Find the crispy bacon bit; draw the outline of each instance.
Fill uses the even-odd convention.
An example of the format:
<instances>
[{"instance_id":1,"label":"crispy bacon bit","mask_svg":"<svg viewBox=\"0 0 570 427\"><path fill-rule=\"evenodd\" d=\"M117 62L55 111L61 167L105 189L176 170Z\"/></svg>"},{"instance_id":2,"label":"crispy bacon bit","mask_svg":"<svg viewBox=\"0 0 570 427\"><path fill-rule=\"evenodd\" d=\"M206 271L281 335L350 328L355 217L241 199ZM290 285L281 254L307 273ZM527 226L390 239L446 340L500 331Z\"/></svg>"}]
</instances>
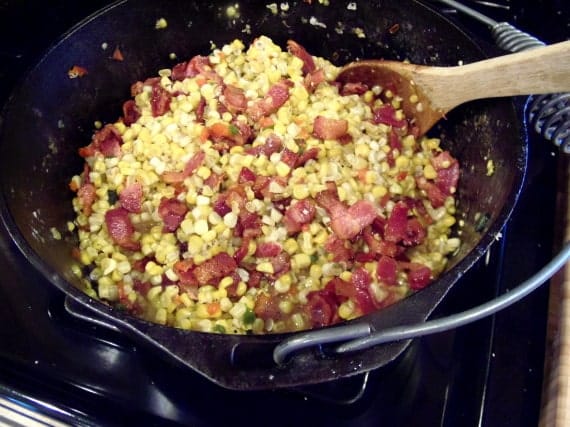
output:
<instances>
[{"instance_id":1,"label":"crispy bacon bit","mask_svg":"<svg viewBox=\"0 0 570 427\"><path fill-rule=\"evenodd\" d=\"M175 263L173 267L175 272L179 279L180 283L184 286L197 286L198 282L196 278L193 273L193 270L195 266L192 259L183 259Z\"/></svg>"},{"instance_id":2,"label":"crispy bacon bit","mask_svg":"<svg viewBox=\"0 0 570 427\"><path fill-rule=\"evenodd\" d=\"M295 164L295 167L301 167L305 165L309 160L313 159L317 159L320 151L318 147L314 147L305 151L300 155L299 156Z\"/></svg>"},{"instance_id":3,"label":"crispy bacon bit","mask_svg":"<svg viewBox=\"0 0 570 427\"><path fill-rule=\"evenodd\" d=\"M81 203L82 208L83 212L86 216L90 215L92 211L92 206L96 199L96 189L94 185L89 182L85 182L78 188L77 195Z\"/></svg>"},{"instance_id":4,"label":"crispy bacon bit","mask_svg":"<svg viewBox=\"0 0 570 427\"><path fill-rule=\"evenodd\" d=\"M238 177L238 183L241 184L248 182L252 183L256 181L256 176L254 172L250 169L246 167L242 167L242 168Z\"/></svg>"},{"instance_id":5,"label":"crispy bacon bit","mask_svg":"<svg viewBox=\"0 0 570 427\"><path fill-rule=\"evenodd\" d=\"M279 152L282 147L282 140L276 134L272 134L268 136L265 143L245 150L246 153L257 156L263 154L269 157L274 153Z\"/></svg>"},{"instance_id":6,"label":"crispy bacon bit","mask_svg":"<svg viewBox=\"0 0 570 427\"><path fill-rule=\"evenodd\" d=\"M338 319L337 309L338 305L334 294L326 289L310 292L307 296L307 303L303 308L307 316L310 320L312 327L324 327L336 323Z\"/></svg>"},{"instance_id":7,"label":"crispy bacon bit","mask_svg":"<svg viewBox=\"0 0 570 427\"><path fill-rule=\"evenodd\" d=\"M283 79L270 87L268 93L260 100L254 103L247 111L253 121L258 121L261 117L266 116L275 112L289 99L289 89L295 85L291 80Z\"/></svg>"},{"instance_id":8,"label":"crispy bacon bit","mask_svg":"<svg viewBox=\"0 0 570 427\"><path fill-rule=\"evenodd\" d=\"M305 76L303 84L309 93L313 93L316 89L318 85L326 81L326 77L323 69L319 68L309 73Z\"/></svg>"},{"instance_id":9,"label":"crispy bacon bit","mask_svg":"<svg viewBox=\"0 0 570 427\"><path fill-rule=\"evenodd\" d=\"M348 128L348 121L343 119L334 119L328 118L321 116L317 116L313 123L313 132L316 137L323 139L330 139L334 140L342 137L347 134Z\"/></svg>"},{"instance_id":10,"label":"crispy bacon bit","mask_svg":"<svg viewBox=\"0 0 570 427\"><path fill-rule=\"evenodd\" d=\"M408 263L404 262L400 262L399 265L407 272L408 280L411 289L415 290L419 290L425 288L431 281L431 275L432 273L430 268L422 264L413 262Z\"/></svg>"},{"instance_id":11,"label":"crispy bacon bit","mask_svg":"<svg viewBox=\"0 0 570 427\"><path fill-rule=\"evenodd\" d=\"M385 239L389 242L397 243L401 241L406 235L408 210L408 206L403 202L399 202L395 204L386 224L385 229L384 235Z\"/></svg>"},{"instance_id":12,"label":"crispy bacon bit","mask_svg":"<svg viewBox=\"0 0 570 427\"><path fill-rule=\"evenodd\" d=\"M171 79L181 81L188 77L194 77L200 74L206 78L206 80L214 81L218 83L222 81L220 76L212 69L211 64L208 57L199 55L195 55L190 61L177 64L172 68Z\"/></svg>"},{"instance_id":13,"label":"crispy bacon bit","mask_svg":"<svg viewBox=\"0 0 570 427\"><path fill-rule=\"evenodd\" d=\"M394 23L388 30L388 32L393 35L394 34L398 32L400 28L400 24L398 23Z\"/></svg>"},{"instance_id":14,"label":"crispy bacon bit","mask_svg":"<svg viewBox=\"0 0 570 427\"><path fill-rule=\"evenodd\" d=\"M282 251L270 261L273 267L274 272L272 276L273 279L276 279L286 273L291 269L290 255L286 252Z\"/></svg>"},{"instance_id":15,"label":"crispy bacon bit","mask_svg":"<svg viewBox=\"0 0 570 427\"><path fill-rule=\"evenodd\" d=\"M234 230L234 235L242 237L256 237L262 234L261 225L262 225L261 218L255 213L249 213L246 209L242 209L238 216L238 221Z\"/></svg>"},{"instance_id":16,"label":"crispy bacon bit","mask_svg":"<svg viewBox=\"0 0 570 427\"><path fill-rule=\"evenodd\" d=\"M222 252L207 260L193 269L193 274L199 285L203 286L208 284L215 285L224 277L232 275L237 268L237 263L231 256L224 252Z\"/></svg>"},{"instance_id":17,"label":"crispy bacon bit","mask_svg":"<svg viewBox=\"0 0 570 427\"><path fill-rule=\"evenodd\" d=\"M185 166L183 171L179 172L171 171L164 172L161 177L164 182L168 184L172 184L181 183L197 169L201 166L205 159L205 154L203 151L199 151L189 159Z\"/></svg>"},{"instance_id":18,"label":"crispy bacon bit","mask_svg":"<svg viewBox=\"0 0 570 427\"><path fill-rule=\"evenodd\" d=\"M119 199L121 206L129 212L138 213L141 211L142 205L143 189L142 184L138 182L133 183L128 185L123 189L119 195Z\"/></svg>"},{"instance_id":19,"label":"crispy bacon bit","mask_svg":"<svg viewBox=\"0 0 570 427\"><path fill-rule=\"evenodd\" d=\"M129 100L124 103L122 108L123 112L123 120L124 124L128 126L136 122L140 118L141 114L134 100Z\"/></svg>"},{"instance_id":20,"label":"crispy bacon bit","mask_svg":"<svg viewBox=\"0 0 570 427\"><path fill-rule=\"evenodd\" d=\"M165 113L169 111L172 97L171 93L161 86L160 83L157 83L152 86L151 99L151 108L153 117L163 116Z\"/></svg>"},{"instance_id":21,"label":"crispy bacon bit","mask_svg":"<svg viewBox=\"0 0 570 427\"><path fill-rule=\"evenodd\" d=\"M353 297L363 314L367 314L377 309L370 294L370 287L372 279L367 271L362 267L355 269L351 277L351 283L354 288L354 295Z\"/></svg>"},{"instance_id":22,"label":"crispy bacon bit","mask_svg":"<svg viewBox=\"0 0 570 427\"><path fill-rule=\"evenodd\" d=\"M229 111L233 113L237 113L245 111L247 104L247 99L243 90L243 89L236 87L232 85L226 85L224 88L222 93L224 97L224 104Z\"/></svg>"},{"instance_id":23,"label":"crispy bacon bit","mask_svg":"<svg viewBox=\"0 0 570 427\"><path fill-rule=\"evenodd\" d=\"M119 208L112 209L106 212L105 217L105 221L109 235L115 243L125 249L135 251L140 250L140 243L133 240L133 235L135 230L129 218L129 212L120 206Z\"/></svg>"},{"instance_id":24,"label":"crispy bacon bit","mask_svg":"<svg viewBox=\"0 0 570 427\"><path fill-rule=\"evenodd\" d=\"M313 219L316 213L316 209L313 201L309 199L303 199L294 204L291 204L286 210L283 218L283 222L289 234L294 234L300 232L303 228L304 225L310 223Z\"/></svg>"},{"instance_id":25,"label":"crispy bacon bit","mask_svg":"<svg viewBox=\"0 0 570 427\"><path fill-rule=\"evenodd\" d=\"M124 57L119 47L117 46L114 50L112 55L112 59L118 61L123 61L124 59Z\"/></svg>"},{"instance_id":26,"label":"crispy bacon bit","mask_svg":"<svg viewBox=\"0 0 570 427\"><path fill-rule=\"evenodd\" d=\"M422 177L416 178L417 187L426 192L426 194L433 207L435 208L442 207L447 197L444 192L439 189L439 187L432 182L428 181L425 177L421 176Z\"/></svg>"},{"instance_id":27,"label":"crispy bacon bit","mask_svg":"<svg viewBox=\"0 0 570 427\"><path fill-rule=\"evenodd\" d=\"M379 280L387 285L393 286L397 284L397 271L398 265L396 261L392 258L387 256L382 255L378 261L377 266L377 275Z\"/></svg>"},{"instance_id":28,"label":"crispy bacon bit","mask_svg":"<svg viewBox=\"0 0 570 427\"><path fill-rule=\"evenodd\" d=\"M76 65L75 65L68 70L68 77L71 79L82 77L88 74L88 72L86 68Z\"/></svg>"},{"instance_id":29,"label":"crispy bacon bit","mask_svg":"<svg viewBox=\"0 0 570 427\"><path fill-rule=\"evenodd\" d=\"M274 320L279 320L283 315L283 314L279 307L279 299L275 296L271 296L264 293L259 293L256 299L255 306L253 310L256 316L262 319L267 320L271 319Z\"/></svg>"},{"instance_id":30,"label":"crispy bacon bit","mask_svg":"<svg viewBox=\"0 0 570 427\"><path fill-rule=\"evenodd\" d=\"M363 228L371 224L377 216L374 206L369 202L364 200L360 200L348 208L339 200L336 190L326 190L317 194L316 199L317 203L327 211L331 219L330 226L337 236L342 239L351 239L361 232Z\"/></svg>"},{"instance_id":31,"label":"crispy bacon bit","mask_svg":"<svg viewBox=\"0 0 570 427\"><path fill-rule=\"evenodd\" d=\"M372 231L370 227L366 227L362 233L362 237L369 249L368 253L373 255L373 259L374 258L379 255L383 255L391 257L395 257L401 252L401 248L399 248L396 244L392 242L388 242L384 240L377 240ZM384 226L382 226L382 231L384 230Z\"/></svg>"},{"instance_id":32,"label":"crispy bacon bit","mask_svg":"<svg viewBox=\"0 0 570 427\"><path fill-rule=\"evenodd\" d=\"M326 251L333 254L333 262L349 262L353 260L354 256L352 249L349 246L349 242L340 238L334 234L333 234L328 237L324 247Z\"/></svg>"},{"instance_id":33,"label":"crispy bacon bit","mask_svg":"<svg viewBox=\"0 0 570 427\"><path fill-rule=\"evenodd\" d=\"M384 124L398 128L403 128L407 125L407 121L404 119L397 119L395 116L396 112L392 105L388 104L385 104L373 110L373 120L372 120L374 124Z\"/></svg>"},{"instance_id":34,"label":"crispy bacon bit","mask_svg":"<svg viewBox=\"0 0 570 427\"><path fill-rule=\"evenodd\" d=\"M456 190L460 172L459 167L459 163L456 159L452 157L448 151L443 151L432 159L431 162L437 172L437 176L435 180L435 184L444 194L449 195L453 194Z\"/></svg>"},{"instance_id":35,"label":"crispy bacon bit","mask_svg":"<svg viewBox=\"0 0 570 427\"><path fill-rule=\"evenodd\" d=\"M340 94L343 96L353 95L354 94L358 95L362 95L369 90L367 85L363 83L359 83L349 82L343 85L340 89Z\"/></svg>"},{"instance_id":36,"label":"crispy bacon bit","mask_svg":"<svg viewBox=\"0 0 570 427\"><path fill-rule=\"evenodd\" d=\"M92 141L88 146L80 148L79 151L80 156L86 158L91 156L98 152L102 153L106 157L118 157L121 153L121 149L120 147L123 143L122 137L117 129L112 124L108 124L93 134Z\"/></svg>"},{"instance_id":37,"label":"crispy bacon bit","mask_svg":"<svg viewBox=\"0 0 570 427\"><path fill-rule=\"evenodd\" d=\"M196 113L196 121L203 124L205 121L204 116L206 104L206 101L204 97L200 97L200 100L196 108L195 115Z\"/></svg>"},{"instance_id":38,"label":"crispy bacon bit","mask_svg":"<svg viewBox=\"0 0 570 427\"><path fill-rule=\"evenodd\" d=\"M160 202L158 209L158 214L162 219L164 223L164 230L167 232L174 232L178 227L183 220L185 215L188 211L188 208L185 203L175 198L167 198L163 197Z\"/></svg>"},{"instance_id":39,"label":"crispy bacon bit","mask_svg":"<svg viewBox=\"0 0 570 427\"><path fill-rule=\"evenodd\" d=\"M292 40L287 40L287 47L289 52L303 61L303 66L302 70L304 74L312 73L316 68L314 60L312 56L300 45L296 42Z\"/></svg>"},{"instance_id":40,"label":"crispy bacon bit","mask_svg":"<svg viewBox=\"0 0 570 427\"><path fill-rule=\"evenodd\" d=\"M210 176L204 180L204 185L208 186L211 189L217 192L219 189L224 179L225 175L224 173L217 174L212 172Z\"/></svg>"},{"instance_id":41,"label":"crispy bacon bit","mask_svg":"<svg viewBox=\"0 0 570 427\"><path fill-rule=\"evenodd\" d=\"M263 258L275 257L280 254L282 250L281 245L273 242L261 242L256 246L255 256Z\"/></svg>"}]
</instances>

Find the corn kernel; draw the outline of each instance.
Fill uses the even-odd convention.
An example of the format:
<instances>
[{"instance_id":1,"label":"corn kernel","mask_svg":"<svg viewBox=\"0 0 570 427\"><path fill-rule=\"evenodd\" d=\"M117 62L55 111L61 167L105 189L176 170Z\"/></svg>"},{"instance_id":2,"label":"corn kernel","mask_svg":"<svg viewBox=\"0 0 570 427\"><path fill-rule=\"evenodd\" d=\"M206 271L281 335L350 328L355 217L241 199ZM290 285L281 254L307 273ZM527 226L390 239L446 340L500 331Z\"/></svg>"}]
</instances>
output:
<instances>
[{"instance_id":1,"label":"corn kernel","mask_svg":"<svg viewBox=\"0 0 570 427\"><path fill-rule=\"evenodd\" d=\"M271 262L262 262L258 264L257 263L256 270L263 273L271 274L274 274L274 268Z\"/></svg>"}]
</instances>

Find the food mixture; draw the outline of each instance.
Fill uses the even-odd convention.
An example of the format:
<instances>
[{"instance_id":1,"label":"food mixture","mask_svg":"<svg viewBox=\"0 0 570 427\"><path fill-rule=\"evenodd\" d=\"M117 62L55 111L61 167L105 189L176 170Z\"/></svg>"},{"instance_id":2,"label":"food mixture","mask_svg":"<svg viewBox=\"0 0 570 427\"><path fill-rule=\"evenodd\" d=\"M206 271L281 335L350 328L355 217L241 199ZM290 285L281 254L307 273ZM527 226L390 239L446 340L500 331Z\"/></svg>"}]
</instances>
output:
<instances>
[{"instance_id":1,"label":"food mixture","mask_svg":"<svg viewBox=\"0 0 570 427\"><path fill-rule=\"evenodd\" d=\"M289 41L285 51L262 35L246 48L240 40L212 50L210 56L196 56L131 87L133 99L124 102L122 118L97 130L89 144L78 151L85 160L84 171L71 179L79 242L75 255L84 267L81 272L94 297L146 320L179 328L220 333L275 333L327 326L381 309L428 285L445 269L447 257L459 247L459 239L450 235L455 221L455 195L460 170L458 161L439 147L439 139L417 137L417 130L399 108L400 99L387 88L334 83L340 69L324 59L312 56L295 41Z\"/></svg>"}]
</instances>

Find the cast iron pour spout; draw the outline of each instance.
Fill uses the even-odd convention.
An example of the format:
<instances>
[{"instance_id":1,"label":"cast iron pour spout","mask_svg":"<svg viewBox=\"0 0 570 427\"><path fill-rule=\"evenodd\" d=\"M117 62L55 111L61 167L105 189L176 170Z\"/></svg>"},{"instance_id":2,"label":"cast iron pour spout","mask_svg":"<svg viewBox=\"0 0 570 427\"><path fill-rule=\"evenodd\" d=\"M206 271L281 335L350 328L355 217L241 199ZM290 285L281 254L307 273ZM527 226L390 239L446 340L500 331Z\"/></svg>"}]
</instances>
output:
<instances>
[{"instance_id":1,"label":"cast iron pour spout","mask_svg":"<svg viewBox=\"0 0 570 427\"><path fill-rule=\"evenodd\" d=\"M413 117L420 136L424 135L442 118L450 111L459 105L478 99L522 95L556 93L570 91L570 40L545 47L507 55L455 67L437 67L418 65L395 61L373 60L357 61L344 66L336 80L341 83L364 83L371 87L376 85L391 90L401 98L402 108L407 117Z\"/></svg>"}]
</instances>

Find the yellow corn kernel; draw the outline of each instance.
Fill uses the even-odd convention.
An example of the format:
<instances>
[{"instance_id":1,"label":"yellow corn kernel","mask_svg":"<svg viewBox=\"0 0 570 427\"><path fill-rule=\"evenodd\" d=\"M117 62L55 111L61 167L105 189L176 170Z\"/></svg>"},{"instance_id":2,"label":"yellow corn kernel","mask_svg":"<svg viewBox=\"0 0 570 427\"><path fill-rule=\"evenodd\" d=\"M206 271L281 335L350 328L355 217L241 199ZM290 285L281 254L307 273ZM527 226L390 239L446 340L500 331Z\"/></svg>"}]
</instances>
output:
<instances>
[{"instance_id":1,"label":"yellow corn kernel","mask_svg":"<svg viewBox=\"0 0 570 427\"><path fill-rule=\"evenodd\" d=\"M321 276L322 278L323 271L322 273L322 268L321 266L317 264L312 264L314 265L311 265L309 273L312 279L316 281L320 280Z\"/></svg>"},{"instance_id":2,"label":"yellow corn kernel","mask_svg":"<svg viewBox=\"0 0 570 427\"><path fill-rule=\"evenodd\" d=\"M285 241L283 245L283 248L288 254L292 255L299 250L299 246L296 240L292 238L290 238Z\"/></svg>"},{"instance_id":3,"label":"yellow corn kernel","mask_svg":"<svg viewBox=\"0 0 570 427\"><path fill-rule=\"evenodd\" d=\"M203 240L208 243L213 241L216 239L217 235L216 231L213 229L211 229L202 235Z\"/></svg>"},{"instance_id":4,"label":"yellow corn kernel","mask_svg":"<svg viewBox=\"0 0 570 427\"><path fill-rule=\"evenodd\" d=\"M162 274L163 272L163 267L155 263L154 261L149 261L145 266L145 272L149 274L151 276L157 276Z\"/></svg>"},{"instance_id":5,"label":"yellow corn kernel","mask_svg":"<svg viewBox=\"0 0 570 427\"><path fill-rule=\"evenodd\" d=\"M350 271L343 271L339 276L342 280L349 281L351 280L352 274Z\"/></svg>"},{"instance_id":6,"label":"yellow corn kernel","mask_svg":"<svg viewBox=\"0 0 570 427\"><path fill-rule=\"evenodd\" d=\"M283 177L284 177L288 176L291 171L291 168L285 163L281 161L279 161L275 167L278 176Z\"/></svg>"},{"instance_id":7,"label":"yellow corn kernel","mask_svg":"<svg viewBox=\"0 0 570 427\"><path fill-rule=\"evenodd\" d=\"M426 179L434 179L437 177L437 173L434 168L431 164L427 164L424 168L423 170L423 174Z\"/></svg>"},{"instance_id":8,"label":"yellow corn kernel","mask_svg":"<svg viewBox=\"0 0 570 427\"><path fill-rule=\"evenodd\" d=\"M308 187L307 186L307 185L302 184L298 184L293 186L293 189L292 194L295 199L300 200L304 199L310 196L310 192Z\"/></svg>"},{"instance_id":9,"label":"yellow corn kernel","mask_svg":"<svg viewBox=\"0 0 570 427\"><path fill-rule=\"evenodd\" d=\"M387 189L385 186L374 186L372 189L372 195L377 199L385 196L386 195L388 190Z\"/></svg>"},{"instance_id":10,"label":"yellow corn kernel","mask_svg":"<svg viewBox=\"0 0 570 427\"><path fill-rule=\"evenodd\" d=\"M194 233L198 235L202 236L209 231L209 228L207 220L203 219L199 219L201 220L197 220L194 224Z\"/></svg>"},{"instance_id":11,"label":"yellow corn kernel","mask_svg":"<svg viewBox=\"0 0 570 427\"><path fill-rule=\"evenodd\" d=\"M258 264L257 263L256 270L263 273L271 274L274 274L274 269L272 264L270 263L272 262L262 262Z\"/></svg>"},{"instance_id":12,"label":"yellow corn kernel","mask_svg":"<svg viewBox=\"0 0 570 427\"><path fill-rule=\"evenodd\" d=\"M338 309L338 314L342 319L346 320L350 319L354 312L354 303L350 300L348 300L340 305Z\"/></svg>"},{"instance_id":13,"label":"yellow corn kernel","mask_svg":"<svg viewBox=\"0 0 570 427\"><path fill-rule=\"evenodd\" d=\"M409 158L406 157L401 155L396 158L395 163L396 168L400 169L406 169L409 165Z\"/></svg>"},{"instance_id":14,"label":"yellow corn kernel","mask_svg":"<svg viewBox=\"0 0 570 427\"><path fill-rule=\"evenodd\" d=\"M220 281L219 286L218 284L219 289L225 289L233 284L234 280L232 277L228 276L226 276Z\"/></svg>"},{"instance_id":15,"label":"yellow corn kernel","mask_svg":"<svg viewBox=\"0 0 570 427\"><path fill-rule=\"evenodd\" d=\"M247 285L245 282L241 281L238 284L236 291L236 295L239 296L243 296L247 290Z\"/></svg>"},{"instance_id":16,"label":"yellow corn kernel","mask_svg":"<svg viewBox=\"0 0 570 427\"><path fill-rule=\"evenodd\" d=\"M297 270L309 267L311 264L311 260L310 256L304 253L300 253L302 254L295 254L292 258L291 263L294 270Z\"/></svg>"}]
</instances>

